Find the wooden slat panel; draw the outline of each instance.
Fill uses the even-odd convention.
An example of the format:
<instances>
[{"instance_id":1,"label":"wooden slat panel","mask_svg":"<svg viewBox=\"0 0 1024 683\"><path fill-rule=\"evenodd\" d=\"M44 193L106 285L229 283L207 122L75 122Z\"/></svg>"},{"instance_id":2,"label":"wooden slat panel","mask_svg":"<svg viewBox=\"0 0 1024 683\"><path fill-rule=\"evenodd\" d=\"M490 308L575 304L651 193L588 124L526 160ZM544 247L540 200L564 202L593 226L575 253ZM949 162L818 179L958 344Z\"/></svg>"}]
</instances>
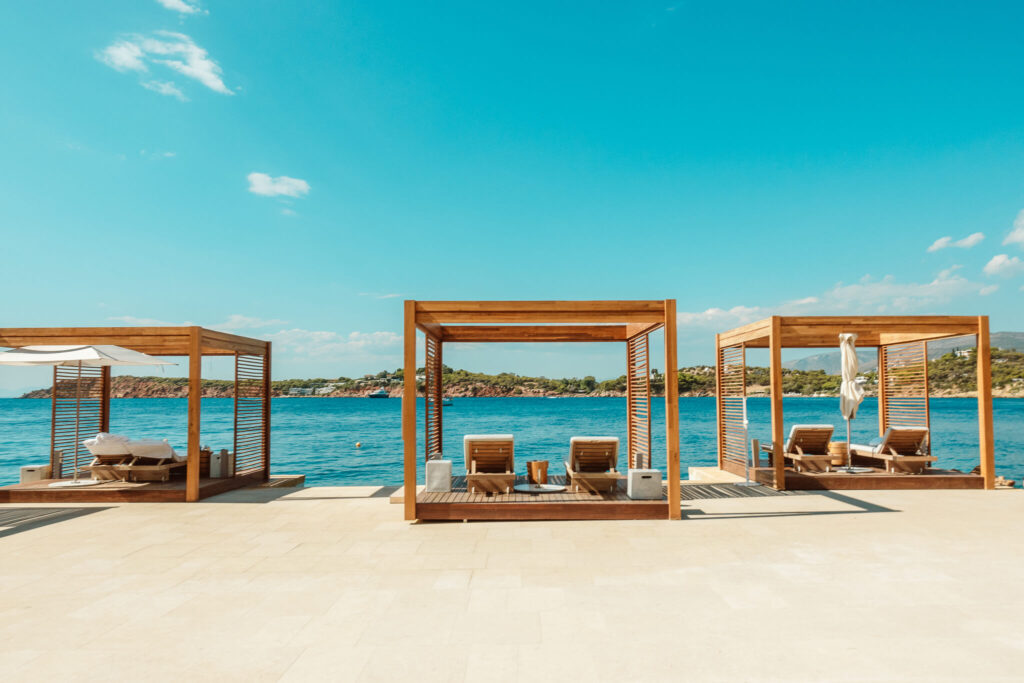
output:
<instances>
[{"instance_id":1,"label":"wooden slat panel","mask_svg":"<svg viewBox=\"0 0 1024 683\"><path fill-rule=\"evenodd\" d=\"M443 430L442 413L443 394L442 377L443 368L442 355L442 343L428 334L426 338L425 382L424 390L425 402L425 460L443 456L442 434Z\"/></svg>"},{"instance_id":2,"label":"wooden slat panel","mask_svg":"<svg viewBox=\"0 0 1024 683\"><path fill-rule=\"evenodd\" d=\"M720 455L723 460L745 465L747 458L745 421L746 379L745 344L719 348L717 368L718 376L718 412L720 447Z\"/></svg>"},{"instance_id":3,"label":"wooden slat panel","mask_svg":"<svg viewBox=\"0 0 1024 683\"><path fill-rule=\"evenodd\" d=\"M909 343L883 346L880 350L880 360L882 367L880 374L881 411L883 431L892 426L923 427L928 428L930 424L927 369L927 342L913 342ZM928 447L929 453L931 441L929 438Z\"/></svg>"},{"instance_id":4,"label":"wooden slat panel","mask_svg":"<svg viewBox=\"0 0 1024 683\"><path fill-rule=\"evenodd\" d=\"M234 452L236 476L266 469L268 443L266 436L268 414L266 402L266 357L261 355L236 354L235 360L234 415Z\"/></svg>"},{"instance_id":5,"label":"wooden slat panel","mask_svg":"<svg viewBox=\"0 0 1024 683\"><path fill-rule=\"evenodd\" d=\"M649 353L649 334L644 334L630 339L627 344L627 447L628 465L630 469L651 467L651 407Z\"/></svg>"},{"instance_id":6,"label":"wooden slat panel","mask_svg":"<svg viewBox=\"0 0 1024 683\"><path fill-rule=\"evenodd\" d=\"M74 462L77 454L80 473L88 473L84 469L91 461L91 456L82 444L83 440L93 437L105 427L104 368L55 366L53 374L54 380L51 401L51 462L54 479L66 478L74 475Z\"/></svg>"}]
</instances>

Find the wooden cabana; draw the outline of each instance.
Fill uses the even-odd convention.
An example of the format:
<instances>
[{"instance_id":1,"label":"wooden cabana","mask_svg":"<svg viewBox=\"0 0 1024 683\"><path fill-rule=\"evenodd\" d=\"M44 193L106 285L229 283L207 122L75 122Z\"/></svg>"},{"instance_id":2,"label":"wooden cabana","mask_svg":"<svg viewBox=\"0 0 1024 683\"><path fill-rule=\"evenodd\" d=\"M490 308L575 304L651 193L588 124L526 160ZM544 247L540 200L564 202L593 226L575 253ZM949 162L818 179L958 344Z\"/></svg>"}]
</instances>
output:
<instances>
[{"instance_id":1,"label":"wooden cabana","mask_svg":"<svg viewBox=\"0 0 1024 683\"><path fill-rule=\"evenodd\" d=\"M406 301L404 312L404 388L402 408L402 436L404 444L404 501L405 519L595 519L680 518L679 427L676 345L676 302L672 299L645 301ZM463 491L444 494L417 493L417 329L425 335L425 441L422 455L425 462L442 455L442 351L445 342L497 343L518 342L619 342L625 346L627 361L627 452L629 468L650 468L650 405L649 334L664 328L666 389L665 394L667 449L667 496L660 501L632 501L621 491L607 494L505 494L490 496ZM551 454L561 460L565 453Z\"/></svg>"},{"instance_id":2,"label":"wooden cabana","mask_svg":"<svg viewBox=\"0 0 1024 683\"><path fill-rule=\"evenodd\" d=\"M768 348L769 359L772 452L770 468L755 468L757 480L779 489L794 488L827 489L994 488L994 456L989 327L988 316L822 316L800 317L775 316L716 335L718 431L718 468L742 475L748 446L743 424L743 408L746 395L746 349ZM980 460L981 476L933 469L921 474L860 474L796 472L786 467L783 452L786 435L784 431L781 350L785 348L838 348L840 333L857 333L856 347L877 347L878 357L879 436L892 426L930 428L928 369L928 342L945 338L973 335L977 338L977 369Z\"/></svg>"},{"instance_id":3,"label":"wooden cabana","mask_svg":"<svg viewBox=\"0 0 1024 683\"><path fill-rule=\"evenodd\" d=\"M0 487L0 502L51 502L196 501L212 495L268 479L270 469L270 398L271 342L215 331L195 326L172 327L0 328L0 347L16 347L40 345L116 345L154 356L183 356L188 358L189 373L187 451L184 481L172 479L168 482L136 483L113 482L78 488L49 488L48 481ZM51 435L51 476L58 479L64 476L57 453L82 447L73 436L110 431L110 368L82 368L83 375L73 380L65 372L71 368L55 367ZM234 476L210 479L208 461L200 462L201 431L202 360L204 356L233 356L235 369L234 398ZM80 405L72 410L66 409L67 394L60 388L75 381L83 392L77 401Z\"/></svg>"}]
</instances>

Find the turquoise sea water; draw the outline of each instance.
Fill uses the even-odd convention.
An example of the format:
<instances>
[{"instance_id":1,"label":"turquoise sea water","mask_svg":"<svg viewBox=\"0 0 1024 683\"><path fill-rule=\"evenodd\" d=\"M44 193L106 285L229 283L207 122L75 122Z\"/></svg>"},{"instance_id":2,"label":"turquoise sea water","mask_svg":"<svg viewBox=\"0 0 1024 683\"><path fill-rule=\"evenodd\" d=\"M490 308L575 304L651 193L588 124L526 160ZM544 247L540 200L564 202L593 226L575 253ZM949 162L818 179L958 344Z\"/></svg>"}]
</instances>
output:
<instances>
[{"instance_id":1,"label":"turquoise sea water","mask_svg":"<svg viewBox=\"0 0 1024 683\"><path fill-rule=\"evenodd\" d=\"M272 471L279 473L305 473L308 485L399 484L402 478L400 426L401 401L358 398L291 398L272 401ZM514 433L517 468L524 471L526 459L562 460L573 435L616 435L625 442L625 398L457 398L445 411L444 441L448 455L460 463L462 435L469 433ZM50 402L45 399L0 399L0 485L17 482L19 466L47 462ZM934 451L941 467L971 470L978 462L977 404L974 399L940 398L931 400ZM113 399L111 409L111 430L137 437L168 438L180 452L185 452L186 399ZM716 448L714 398L684 398L680 400L681 456L683 476L688 466L714 465ZM1024 473L1024 399L995 399L996 472L1020 481ZM839 415L837 398L790 397L784 400L787 432L793 423L833 423L837 439L845 439L845 427ZM203 399L203 443L216 448L231 448L232 406L231 399ZM751 398L748 403L752 438L769 439L769 406L766 398ZM877 408L874 399L866 399L854 424L854 441L877 436ZM662 400L653 401L653 443L655 467L664 467L664 416ZM422 399L419 412L422 432Z\"/></svg>"}]
</instances>

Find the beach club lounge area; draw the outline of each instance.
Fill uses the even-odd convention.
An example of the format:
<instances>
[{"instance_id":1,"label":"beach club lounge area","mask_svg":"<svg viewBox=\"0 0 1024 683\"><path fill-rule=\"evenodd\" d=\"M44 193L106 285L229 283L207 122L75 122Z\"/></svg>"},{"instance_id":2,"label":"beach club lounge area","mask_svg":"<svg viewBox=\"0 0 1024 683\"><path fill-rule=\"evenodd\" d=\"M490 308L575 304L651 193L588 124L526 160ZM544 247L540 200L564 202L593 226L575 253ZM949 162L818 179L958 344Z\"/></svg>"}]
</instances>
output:
<instances>
[{"instance_id":1,"label":"beach club lounge area","mask_svg":"<svg viewBox=\"0 0 1024 683\"><path fill-rule=\"evenodd\" d=\"M995 485L989 320L987 316L775 316L716 335L718 468L778 489L993 489ZM846 443L846 424L837 410L835 425L786 425L783 412L783 381L781 351L785 348L802 349L837 348L840 335L856 335L856 348L877 348L878 396L878 439L866 444ZM980 475L942 469L942 438L932 439L929 408L928 343L936 340L971 335L976 337ZM746 352L750 349L769 349L771 443L750 445L745 410L747 394Z\"/></svg>"},{"instance_id":2,"label":"beach club lounge area","mask_svg":"<svg viewBox=\"0 0 1024 683\"><path fill-rule=\"evenodd\" d=\"M582 519L680 519L679 424L677 383L668 381L665 393L667 473L651 469L651 400L649 354L649 334L664 329L665 377L676 377L676 302L669 299L642 301L406 301L404 311L404 388L402 406L404 481L402 500L406 520L559 520ZM496 424L494 434L464 435L462 442L446 446L442 439L443 414L442 357L445 342L484 343L562 343L617 342L625 346L627 373L627 438L624 447L626 471L619 470L619 439L600 434L581 434L566 442L564 451L550 454L549 460L525 463L532 475L524 477L515 456L515 434L507 434ZM425 336L425 435L422 451L417 441L417 332ZM417 492L417 469L422 457L427 484L422 492Z\"/></svg>"},{"instance_id":3,"label":"beach club lounge area","mask_svg":"<svg viewBox=\"0 0 1024 683\"><path fill-rule=\"evenodd\" d=\"M271 342L190 326L186 327L0 328L0 346L16 350L34 346L24 354L40 353L49 359L56 353L94 352L92 361L73 363L48 361L40 364L53 364L50 454L24 453L25 465L45 464L43 475L34 481L0 487L0 503L157 502L191 502L268 480L270 468L270 392ZM151 433L148 439L126 438L122 435L96 436L110 433L111 365L122 359L133 365L160 364L156 356L188 358L187 452L181 456ZM234 357L234 406L233 443L216 445L209 451L201 450L202 359L207 356Z\"/></svg>"}]
</instances>

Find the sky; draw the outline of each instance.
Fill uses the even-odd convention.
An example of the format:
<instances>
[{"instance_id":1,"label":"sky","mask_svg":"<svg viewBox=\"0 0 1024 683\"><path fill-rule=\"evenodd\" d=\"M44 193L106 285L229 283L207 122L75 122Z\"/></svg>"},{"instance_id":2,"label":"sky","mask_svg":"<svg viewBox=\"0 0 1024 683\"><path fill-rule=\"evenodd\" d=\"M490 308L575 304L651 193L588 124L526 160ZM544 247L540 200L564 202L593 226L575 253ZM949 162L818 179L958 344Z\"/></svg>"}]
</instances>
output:
<instances>
[{"instance_id":1,"label":"sky","mask_svg":"<svg viewBox=\"0 0 1024 683\"><path fill-rule=\"evenodd\" d=\"M1024 43L1018 39L1024 8L1020 3L717 3L683 2L577 3L316 2L160 0L54 2L0 4L0 326L197 324L274 341L276 378L356 376L401 365L402 299L677 299L681 365L712 362L714 333L772 314L990 314L992 330L1024 330ZM607 378L623 374L624 354L615 345L446 347L447 363L476 371ZM0 371L0 396L46 383L45 372Z\"/></svg>"}]
</instances>

